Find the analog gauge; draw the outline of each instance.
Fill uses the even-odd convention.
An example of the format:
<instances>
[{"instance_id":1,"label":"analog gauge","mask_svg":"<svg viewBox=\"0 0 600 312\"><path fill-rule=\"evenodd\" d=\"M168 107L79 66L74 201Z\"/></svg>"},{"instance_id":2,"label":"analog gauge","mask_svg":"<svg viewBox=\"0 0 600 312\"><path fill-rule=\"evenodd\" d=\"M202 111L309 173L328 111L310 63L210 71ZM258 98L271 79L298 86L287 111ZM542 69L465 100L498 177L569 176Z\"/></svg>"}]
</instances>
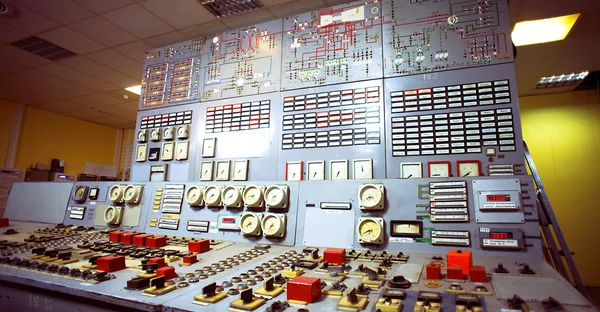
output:
<instances>
[{"instance_id":1,"label":"analog gauge","mask_svg":"<svg viewBox=\"0 0 600 312\"><path fill-rule=\"evenodd\" d=\"M372 159L358 159L353 161L353 179L373 179L373 166Z\"/></svg>"},{"instance_id":2,"label":"analog gauge","mask_svg":"<svg viewBox=\"0 0 600 312\"><path fill-rule=\"evenodd\" d=\"M153 141L160 141L161 139L161 133L160 129L156 128L154 129L152 129L150 133L150 139Z\"/></svg>"},{"instance_id":3,"label":"analog gauge","mask_svg":"<svg viewBox=\"0 0 600 312\"><path fill-rule=\"evenodd\" d=\"M459 177L476 176L480 176L481 174L481 168L480 161L476 160L468 160L464 161L457 161L457 169Z\"/></svg>"},{"instance_id":4,"label":"analog gauge","mask_svg":"<svg viewBox=\"0 0 600 312\"><path fill-rule=\"evenodd\" d=\"M130 204L137 204L140 202L141 192L142 191L141 186L129 185L124 189L124 197L123 195L125 202L126 202Z\"/></svg>"},{"instance_id":5,"label":"analog gauge","mask_svg":"<svg viewBox=\"0 0 600 312\"><path fill-rule=\"evenodd\" d=\"M186 200L190 206L202 206L203 204L203 197L204 187L200 186L193 185L188 188L188 189L186 193Z\"/></svg>"},{"instance_id":6,"label":"analog gauge","mask_svg":"<svg viewBox=\"0 0 600 312\"><path fill-rule=\"evenodd\" d=\"M242 201L242 195L238 187L234 186L227 186L223 191L223 205L227 207L235 207L239 208L242 207L243 202Z\"/></svg>"},{"instance_id":7,"label":"analog gauge","mask_svg":"<svg viewBox=\"0 0 600 312\"><path fill-rule=\"evenodd\" d=\"M324 180L325 178L325 161L309 161L311 162L307 162L307 180Z\"/></svg>"},{"instance_id":8,"label":"analog gauge","mask_svg":"<svg viewBox=\"0 0 600 312\"><path fill-rule=\"evenodd\" d=\"M265 236L270 237L283 237L285 233L285 229L286 225L285 223L286 219L284 214L268 214L263 217L262 223L262 230Z\"/></svg>"},{"instance_id":9,"label":"analog gauge","mask_svg":"<svg viewBox=\"0 0 600 312\"><path fill-rule=\"evenodd\" d=\"M285 186L274 185L267 188L265 192L265 201L268 208L286 208L287 206L288 194L287 196L288 188L289 187Z\"/></svg>"},{"instance_id":10,"label":"analog gauge","mask_svg":"<svg viewBox=\"0 0 600 312\"><path fill-rule=\"evenodd\" d=\"M359 243L370 244L381 244L383 241L383 218L359 218L358 231L358 239Z\"/></svg>"},{"instance_id":11,"label":"analog gauge","mask_svg":"<svg viewBox=\"0 0 600 312\"><path fill-rule=\"evenodd\" d=\"M302 180L303 173L302 170L303 161L299 161L297 162L287 162L286 165L286 180L289 181L298 181Z\"/></svg>"},{"instance_id":12,"label":"analog gauge","mask_svg":"<svg viewBox=\"0 0 600 312\"><path fill-rule=\"evenodd\" d=\"M110 206L105 209L104 214L104 221L109 224L118 225L121 223L123 211L121 207Z\"/></svg>"},{"instance_id":13,"label":"analog gauge","mask_svg":"<svg viewBox=\"0 0 600 312\"><path fill-rule=\"evenodd\" d=\"M221 191L220 187L216 186L210 186L205 189L204 194L204 200L206 204L210 207L217 207L221 205Z\"/></svg>"},{"instance_id":14,"label":"analog gauge","mask_svg":"<svg viewBox=\"0 0 600 312\"><path fill-rule=\"evenodd\" d=\"M330 180L347 180L348 178L348 161L346 160L332 160L330 163L330 175L329 173Z\"/></svg>"},{"instance_id":15,"label":"analog gauge","mask_svg":"<svg viewBox=\"0 0 600 312\"><path fill-rule=\"evenodd\" d=\"M179 126L177 130L177 138L182 139L187 139L189 135L189 125L181 125L183 126Z\"/></svg>"},{"instance_id":16,"label":"analog gauge","mask_svg":"<svg viewBox=\"0 0 600 312\"><path fill-rule=\"evenodd\" d=\"M139 131L138 130L137 136L137 140L138 142L143 143L147 141L147 137L148 131L149 130L143 129Z\"/></svg>"},{"instance_id":17,"label":"analog gauge","mask_svg":"<svg viewBox=\"0 0 600 312\"><path fill-rule=\"evenodd\" d=\"M174 138L174 128L172 127L167 127L163 129L163 138L166 140L173 140Z\"/></svg>"},{"instance_id":18,"label":"analog gauge","mask_svg":"<svg viewBox=\"0 0 600 312\"><path fill-rule=\"evenodd\" d=\"M451 169L451 163L448 161L442 161L440 162L428 162L428 175L433 178L436 177L450 177Z\"/></svg>"},{"instance_id":19,"label":"analog gauge","mask_svg":"<svg viewBox=\"0 0 600 312\"><path fill-rule=\"evenodd\" d=\"M359 186L358 198L359 196L359 203L360 209L371 210L380 210L384 209L385 196L385 189L383 185L379 184L368 184Z\"/></svg>"},{"instance_id":20,"label":"analog gauge","mask_svg":"<svg viewBox=\"0 0 600 312\"><path fill-rule=\"evenodd\" d=\"M122 203L123 201L123 186L119 185L114 185L110 188L109 193L109 199L113 202L118 203Z\"/></svg>"},{"instance_id":21,"label":"analog gauge","mask_svg":"<svg viewBox=\"0 0 600 312\"><path fill-rule=\"evenodd\" d=\"M200 168L201 169L200 176L200 180L203 181L211 181L213 176L213 162L211 161L205 161L207 162L202 162Z\"/></svg>"},{"instance_id":22,"label":"analog gauge","mask_svg":"<svg viewBox=\"0 0 600 312\"><path fill-rule=\"evenodd\" d=\"M422 237L422 233L423 225L422 221L414 220L390 220L390 235L396 237Z\"/></svg>"},{"instance_id":23,"label":"analog gauge","mask_svg":"<svg viewBox=\"0 0 600 312\"><path fill-rule=\"evenodd\" d=\"M249 185L251 186L246 187L243 193L243 199L248 208L256 208L263 207L264 203L264 186Z\"/></svg>"},{"instance_id":24,"label":"analog gauge","mask_svg":"<svg viewBox=\"0 0 600 312\"><path fill-rule=\"evenodd\" d=\"M240 228L241 232L245 235L257 236L261 234L261 214L251 213L244 213L241 218L240 223Z\"/></svg>"},{"instance_id":25,"label":"analog gauge","mask_svg":"<svg viewBox=\"0 0 600 312\"><path fill-rule=\"evenodd\" d=\"M406 163L401 163L400 166L400 174L401 178L405 179L412 178L422 178L422 164L419 162L410 162Z\"/></svg>"}]
</instances>

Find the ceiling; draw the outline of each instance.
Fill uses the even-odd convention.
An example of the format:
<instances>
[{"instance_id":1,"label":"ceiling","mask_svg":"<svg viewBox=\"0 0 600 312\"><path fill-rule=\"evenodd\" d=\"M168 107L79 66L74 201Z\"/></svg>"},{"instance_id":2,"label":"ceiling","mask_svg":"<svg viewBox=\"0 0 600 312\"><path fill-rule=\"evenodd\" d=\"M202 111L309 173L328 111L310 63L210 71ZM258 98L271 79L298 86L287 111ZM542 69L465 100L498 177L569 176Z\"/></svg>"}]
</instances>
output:
<instances>
[{"instance_id":1,"label":"ceiling","mask_svg":"<svg viewBox=\"0 0 600 312\"><path fill-rule=\"evenodd\" d=\"M260 0L266 8L221 19L217 19L195 0L0 0L3 3L15 7L16 15L0 17L0 99L11 101L117 128L134 128L139 97L123 89L140 83L144 54L147 50L244 26L346 2L345 0ZM600 70L600 59L597 55L600 45L600 0L510 0L511 22L582 12L580 18L566 40L547 44L519 47L516 63L520 96L534 94L534 89L539 77L565 73ZM31 36L32 34L78 54L74 57L54 62L7 44Z\"/></svg>"}]
</instances>

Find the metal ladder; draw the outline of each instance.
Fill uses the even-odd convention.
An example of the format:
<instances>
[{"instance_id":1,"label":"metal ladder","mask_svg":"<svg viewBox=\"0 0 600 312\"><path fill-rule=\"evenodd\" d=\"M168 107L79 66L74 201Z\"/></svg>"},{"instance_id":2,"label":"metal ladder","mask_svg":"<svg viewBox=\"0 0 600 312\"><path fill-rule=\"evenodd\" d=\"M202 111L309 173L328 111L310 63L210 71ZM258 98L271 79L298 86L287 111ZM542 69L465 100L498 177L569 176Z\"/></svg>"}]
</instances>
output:
<instances>
[{"instance_id":1,"label":"metal ladder","mask_svg":"<svg viewBox=\"0 0 600 312\"><path fill-rule=\"evenodd\" d=\"M524 149L525 159L533 177L535 184L536 199L539 217L540 226L543 237L542 243L545 257L547 262L553 266L565 279L569 280L584 297L588 298L587 290L579 273L574 262L573 255L570 251L560 228L552 207L530 153L527 144L523 141Z\"/></svg>"}]
</instances>

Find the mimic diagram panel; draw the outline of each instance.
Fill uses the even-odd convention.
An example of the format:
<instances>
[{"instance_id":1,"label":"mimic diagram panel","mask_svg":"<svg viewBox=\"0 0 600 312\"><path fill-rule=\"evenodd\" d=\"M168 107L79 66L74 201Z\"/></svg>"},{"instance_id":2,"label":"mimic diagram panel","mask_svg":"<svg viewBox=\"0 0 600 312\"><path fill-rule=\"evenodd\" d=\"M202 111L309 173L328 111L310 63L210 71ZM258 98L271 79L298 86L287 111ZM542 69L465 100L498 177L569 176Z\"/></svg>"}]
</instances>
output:
<instances>
[{"instance_id":1,"label":"mimic diagram panel","mask_svg":"<svg viewBox=\"0 0 600 312\"><path fill-rule=\"evenodd\" d=\"M136 126L136 135L134 139L133 160L131 175L131 181L185 181L193 179L194 162L197 142L197 134L201 124L198 120L198 107L192 104L166 108L142 111L138 115Z\"/></svg>"},{"instance_id":2,"label":"mimic diagram panel","mask_svg":"<svg viewBox=\"0 0 600 312\"><path fill-rule=\"evenodd\" d=\"M187 103L197 101L199 97L198 88L201 73L200 68L200 54L203 40L191 40L157 49L146 52L142 77L142 87L140 97L140 109L145 109L167 105L174 105Z\"/></svg>"},{"instance_id":3,"label":"mimic diagram panel","mask_svg":"<svg viewBox=\"0 0 600 312\"><path fill-rule=\"evenodd\" d=\"M384 178L384 110L383 103L384 91L381 79L364 82L286 92L281 93L283 105L283 113L277 124L280 130L278 135L281 139L279 147L278 162L279 169L278 180L332 180Z\"/></svg>"},{"instance_id":4,"label":"mimic diagram panel","mask_svg":"<svg viewBox=\"0 0 600 312\"><path fill-rule=\"evenodd\" d=\"M468 1L450 0L433 1L429 0L385 0L381 2L383 18L383 37L384 73L386 77L443 71L447 70L505 63L514 61L512 44L510 40L510 27L507 0L472 0Z\"/></svg>"},{"instance_id":5,"label":"mimic diagram panel","mask_svg":"<svg viewBox=\"0 0 600 312\"><path fill-rule=\"evenodd\" d=\"M382 51L381 4L376 0L366 2L355 2L283 18L283 51L282 74L282 90L286 90L378 78L382 78Z\"/></svg>"},{"instance_id":6,"label":"mimic diagram panel","mask_svg":"<svg viewBox=\"0 0 600 312\"><path fill-rule=\"evenodd\" d=\"M213 100L273 92L280 90L281 60L281 42L282 38L281 29L281 20L273 21L219 33L212 37L208 37L202 46L201 54L202 58L201 67L202 75L201 87L202 93L201 100Z\"/></svg>"},{"instance_id":7,"label":"mimic diagram panel","mask_svg":"<svg viewBox=\"0 0 600 312\"><path fill-rule=\"evenodd\" d=\"M385 79L386 113L386 150L387 178L407 178L410 173L402 168L413 162L422 163L422 170L412 174L411 178L422 177L436 177L488 175L514 175L525 174L523 155L522 134L513 64L495 65L492 72L489 67L465 69L460 72L431 73L407 77ZM477 165L477 170L461 170L469 164Z\"/></svg>"}]
</instances>

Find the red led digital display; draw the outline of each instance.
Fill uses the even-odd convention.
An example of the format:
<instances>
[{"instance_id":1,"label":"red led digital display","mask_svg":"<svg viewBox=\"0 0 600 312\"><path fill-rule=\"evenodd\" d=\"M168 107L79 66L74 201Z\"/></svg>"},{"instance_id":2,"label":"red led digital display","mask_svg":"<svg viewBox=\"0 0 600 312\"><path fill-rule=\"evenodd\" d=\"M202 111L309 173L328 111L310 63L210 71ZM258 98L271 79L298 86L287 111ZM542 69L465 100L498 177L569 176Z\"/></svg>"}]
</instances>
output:
<instances>
[{"instance_id":1,"label":"red led digital display","mask_svg":"<svg viewBox=\"0 0 600 312\"><path fill-rule=\"evenodd\" d=\"M487 201L492 201L496 202L505 201L510 201L510 196L508 195L487 195Z\"/></svg>"},{"instance_id":2,"label":"red led digital display","mask_svg":"<svg viewBox=\"0 0 600 312\"><path fill-rule=\"evenodd\" d=\"M222 222L225 223L235 223L235 218L223 218Z\"/></svg>"},{"instance_id":3,"label":"red led digital display","mask_svg":"<svg viewBox=\"0 0 600 312\"><path fill-rule=\"evenodd\" d=\"M507 239L512 238L512 237L511 233L490 233L489 236L492 239Z\"/></svg>"}]
</instances>

